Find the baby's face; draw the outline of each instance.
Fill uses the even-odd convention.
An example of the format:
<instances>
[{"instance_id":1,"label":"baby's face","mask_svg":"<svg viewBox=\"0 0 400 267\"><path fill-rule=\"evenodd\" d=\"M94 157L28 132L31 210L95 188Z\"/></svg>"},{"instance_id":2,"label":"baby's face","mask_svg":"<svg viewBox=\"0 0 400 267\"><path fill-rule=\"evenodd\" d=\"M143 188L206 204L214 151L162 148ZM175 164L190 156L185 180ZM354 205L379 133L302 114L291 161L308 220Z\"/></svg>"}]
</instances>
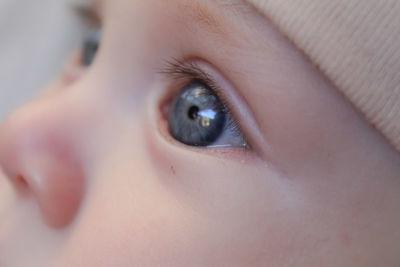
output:
<instances>
[{"instance_id":1,"label":"baby's face","mask_svg":"<svg viewBox=\"0 0 400 267\"><path fill-rule=\"evenodd\" d=\"M37 98L12 114L0 129L0 161L5 174L0 187L0 266L308 266L397 266L400 262L400 157L386 142L350 105L310 62L263 17L245 1L180 0L160 1L107 0L97 4L103 19L101 47L92 66L72 65Z\"/></svg>"}]
</instances>

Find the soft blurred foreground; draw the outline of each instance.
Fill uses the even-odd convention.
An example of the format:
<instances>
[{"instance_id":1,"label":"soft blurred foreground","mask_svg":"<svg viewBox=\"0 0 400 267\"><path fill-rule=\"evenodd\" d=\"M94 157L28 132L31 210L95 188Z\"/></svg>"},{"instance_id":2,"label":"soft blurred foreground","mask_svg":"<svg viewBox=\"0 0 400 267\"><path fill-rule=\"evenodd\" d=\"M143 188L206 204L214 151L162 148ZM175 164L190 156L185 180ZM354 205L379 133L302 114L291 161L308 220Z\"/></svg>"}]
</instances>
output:
<instances>
[{"instance_id":1,"label":"soft blurred foreground","mask_svg":"<svg viewBox=\"0 0 400 267\"><path fill-rule=\"evenodd\" d=\"M52 76L56 74L62 65L65 58L70 52L80 44L86 27L74 11L73 5L85 3L86 0L0 0L0 116L0 120L3 120L6 114L32 97Z\"/></svg>"}]
</instances>

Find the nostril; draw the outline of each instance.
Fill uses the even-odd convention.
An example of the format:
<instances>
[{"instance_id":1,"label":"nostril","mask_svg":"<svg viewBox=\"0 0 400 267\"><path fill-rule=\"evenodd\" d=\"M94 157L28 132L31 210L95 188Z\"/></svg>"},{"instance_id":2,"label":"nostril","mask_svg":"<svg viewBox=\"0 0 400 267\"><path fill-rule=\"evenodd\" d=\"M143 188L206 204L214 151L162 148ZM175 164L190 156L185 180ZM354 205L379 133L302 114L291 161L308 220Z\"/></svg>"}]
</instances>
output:
<instances>
[{"instance_id":1,"label":"nostril","mask_svg":"<svg viewBox=\"0 0 400 267\"><path fill-rule=\"evenodd\" d=\"M18 185L26 187L28 185L26 180L25 179L22 175L18 175L20 176L17 176L15 180Z\"/></svg>"},{"instance_id":2,"label":"nostril","mask_svg":"<svg viewBox=\"0 0 400 267\"><path fill-rule=\"evenodd\" d=\"M29 188L29 185L27 181L22 175L19 175L15 177L14 181L15 187L17 191L22 193L26 193Z\"/></svg>"}]
</instances>

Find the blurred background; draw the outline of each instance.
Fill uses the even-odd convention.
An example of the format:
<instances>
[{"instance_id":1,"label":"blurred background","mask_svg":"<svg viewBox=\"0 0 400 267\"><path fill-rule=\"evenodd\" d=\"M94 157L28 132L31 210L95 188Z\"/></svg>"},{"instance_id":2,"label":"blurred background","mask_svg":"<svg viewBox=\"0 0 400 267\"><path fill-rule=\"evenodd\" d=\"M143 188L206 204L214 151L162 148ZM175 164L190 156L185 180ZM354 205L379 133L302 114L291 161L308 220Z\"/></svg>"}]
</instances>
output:
<instances>
[{"instance_id":1,"label":"blurred background","mask_svg":"<svg viewBox=\"0 0 400 267\"><path fill-rule=\"evenodd\" d=\"M88 27L75 11L74 6L86 4L87 0L0 0L0 117L0 122L11 111L31 98L59 71L69 53L80 46Z\"/></svg>"}]
</instances>

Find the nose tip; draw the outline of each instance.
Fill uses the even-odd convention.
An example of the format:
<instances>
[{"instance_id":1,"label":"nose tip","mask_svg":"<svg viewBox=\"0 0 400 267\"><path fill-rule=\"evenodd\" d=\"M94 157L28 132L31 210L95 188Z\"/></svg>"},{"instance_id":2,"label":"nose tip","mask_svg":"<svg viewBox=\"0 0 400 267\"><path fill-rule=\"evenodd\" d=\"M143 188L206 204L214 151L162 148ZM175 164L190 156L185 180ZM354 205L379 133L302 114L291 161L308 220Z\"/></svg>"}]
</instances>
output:
<instances>
[{"instance_id":1,"label":"nose tip","mask_svg":"<svg viewBox=\"0 0 400 267\"><path fill-rule=\"evenodd\" d=\"M81 161L77 149L77 136L65 130L65 118L58 112L36 112L30 108L17 112L6 120L0 129L0 166L19 194L32 194L40 209L46 223L51 227L60 228L67 226L73 219L77 213L84 193L84 175Z\"/></svg>"}]
</instances>

